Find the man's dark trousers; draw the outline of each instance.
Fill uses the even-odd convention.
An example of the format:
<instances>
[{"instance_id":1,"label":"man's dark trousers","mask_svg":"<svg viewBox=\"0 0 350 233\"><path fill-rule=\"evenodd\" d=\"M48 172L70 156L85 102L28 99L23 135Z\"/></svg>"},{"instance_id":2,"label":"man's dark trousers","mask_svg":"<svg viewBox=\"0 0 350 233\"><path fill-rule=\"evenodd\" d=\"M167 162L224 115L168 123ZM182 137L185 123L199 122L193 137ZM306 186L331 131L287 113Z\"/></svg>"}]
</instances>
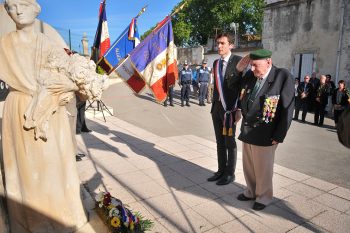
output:
<instances>
[{"instance_id":1,"label":"man's dark trousers","mask_svg":"<svg viewBox=\"0 0 350 233\"><path fill-rule=\"evenodd\" d=\"M228 176L233 176L235 171L237 156L237 148L235 138L235 133L236 125L233 125L232 128L233 136L227 136L223 135L223 125L225 112L220 101L215 101L213 104L212 114L212 118L213 122L217 145L218 167L218 173ZM234 117L234 113L233 114Z\"/></svg>"}]
</instances>

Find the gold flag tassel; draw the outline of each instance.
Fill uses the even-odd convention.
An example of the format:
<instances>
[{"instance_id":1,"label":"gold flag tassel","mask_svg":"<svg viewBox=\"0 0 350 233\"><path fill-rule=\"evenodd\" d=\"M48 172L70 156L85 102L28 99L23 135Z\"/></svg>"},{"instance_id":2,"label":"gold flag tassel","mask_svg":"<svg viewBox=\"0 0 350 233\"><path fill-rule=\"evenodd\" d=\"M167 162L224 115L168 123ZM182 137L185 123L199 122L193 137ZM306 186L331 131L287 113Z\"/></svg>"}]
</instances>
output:
<instances>
[{"instance_id":1,"label":"gold flag tassel","mask_svg":"<svg viewBox=\"0 0 350 233\"><path fill-rule=\"evenodd\" d=\"M224 125L222 134L225 136L227 135L227 130L225 126Z\"/></svg>"},{"instance_id":2,"label":"gold flag tassel","mask_svg":"<svg viewBox=\"0 0 350 233\"><path fill-rule=\"evenodd\" d=\"M232 136L233 135L233 131L232 127L230 127L228 132L228 136Z\"/></svg>"}]
</instances>

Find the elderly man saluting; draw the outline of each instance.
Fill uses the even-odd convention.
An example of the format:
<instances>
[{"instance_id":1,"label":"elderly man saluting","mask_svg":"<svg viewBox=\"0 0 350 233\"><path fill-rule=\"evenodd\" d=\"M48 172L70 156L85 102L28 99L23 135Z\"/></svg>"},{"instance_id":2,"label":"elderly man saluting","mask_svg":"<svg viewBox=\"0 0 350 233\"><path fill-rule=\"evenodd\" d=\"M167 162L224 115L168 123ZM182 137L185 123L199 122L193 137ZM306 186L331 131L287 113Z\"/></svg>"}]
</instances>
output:
<instances>
[{"instance_id":1,"label":"elderly man saluting","mask_svg":"<svg viewBox=\"0 0 350 233\"><path fill-rule=\"evenodd\" d=\"M242 72L250 63L251 69L247 71L242 80L242 87L240 96L243 120L241 126L241 133L239 138L243 143L243 166L244 174L247 186L244 192L237 197L238 200L243 201L255 200L253 207L254 210L262 210L272 201L273 193L272 181L274 160L275 152L278 144L283 142L291 123L294 107L294 80L289 72L285 69L278 68L273 65L271 57L272 51L261 49L253 52L241 59L237 66L237 71Z\"/></svg>"}]
</instances>

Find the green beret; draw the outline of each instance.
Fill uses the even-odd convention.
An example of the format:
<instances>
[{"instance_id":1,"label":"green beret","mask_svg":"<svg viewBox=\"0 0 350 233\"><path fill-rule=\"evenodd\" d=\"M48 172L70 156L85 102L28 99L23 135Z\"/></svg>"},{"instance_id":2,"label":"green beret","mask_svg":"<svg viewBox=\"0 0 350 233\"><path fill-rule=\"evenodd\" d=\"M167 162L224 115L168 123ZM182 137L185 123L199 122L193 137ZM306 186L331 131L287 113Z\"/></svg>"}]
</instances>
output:
<instances>
[{"instance_id":1,"label":"green beret","mask_svg":"<svg viewBox=\"0 0 350 233\"><path fill-rule=\"evenodd\" d=\"M271 58L272 52L270 50L264 49L258 49L260 50L256 50L250 53L250 59L253 60L258 60L262 59Z\"/></svg>"}]
</instances>

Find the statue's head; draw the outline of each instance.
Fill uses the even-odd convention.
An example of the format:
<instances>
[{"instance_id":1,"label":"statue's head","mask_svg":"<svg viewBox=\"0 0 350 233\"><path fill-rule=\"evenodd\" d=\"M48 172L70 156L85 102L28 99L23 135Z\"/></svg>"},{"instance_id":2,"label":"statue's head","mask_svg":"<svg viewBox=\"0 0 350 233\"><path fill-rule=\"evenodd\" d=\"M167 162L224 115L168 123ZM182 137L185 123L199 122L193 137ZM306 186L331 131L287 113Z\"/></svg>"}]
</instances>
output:
<instances>
[{"instance_id":1,"label":"statue's head","mask_svg":"<svg viewBox=\"0 0 350 233\"><path fill-rule=\"evenodd\" d=\"M41 10L41 9L40 5L35 1L37 0L5 0L5 5L4 5L7 12L12 19L16 24L17 26L21 27L25 27L29 25L31 25L35 22L35 18L37 17Z\"/></svg>"}]
</instances>

